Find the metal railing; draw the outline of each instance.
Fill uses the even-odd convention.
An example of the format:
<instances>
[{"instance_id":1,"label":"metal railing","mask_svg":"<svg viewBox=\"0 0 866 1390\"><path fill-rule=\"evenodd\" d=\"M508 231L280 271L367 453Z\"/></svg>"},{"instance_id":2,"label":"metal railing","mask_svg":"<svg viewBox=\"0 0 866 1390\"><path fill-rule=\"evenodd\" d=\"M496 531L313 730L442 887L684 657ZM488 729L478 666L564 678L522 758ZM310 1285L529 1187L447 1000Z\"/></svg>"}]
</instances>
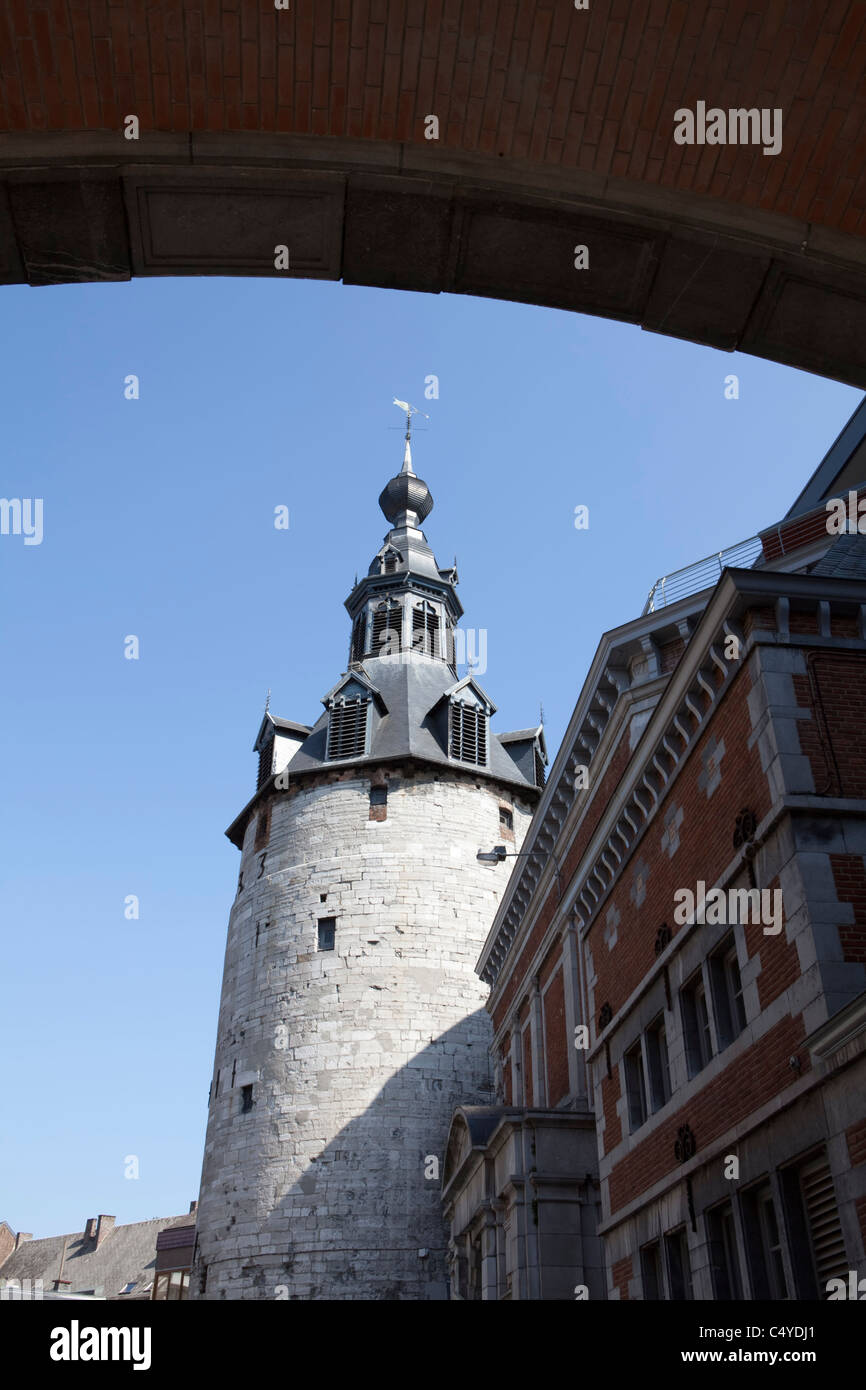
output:
<instances>
[{"instance_id":1,"label":"metal railing","mask_svg":"<svg viewBox=\"0 0 866 1390\"><path fill-rule=\"evenodd\" d=\"M762 544L760 538L755 536L663 577L659 578L651 588L643 613L647 614L695 593L716 583L725 567L751 568L762 553Z\"/></svg>"}]
</instances>

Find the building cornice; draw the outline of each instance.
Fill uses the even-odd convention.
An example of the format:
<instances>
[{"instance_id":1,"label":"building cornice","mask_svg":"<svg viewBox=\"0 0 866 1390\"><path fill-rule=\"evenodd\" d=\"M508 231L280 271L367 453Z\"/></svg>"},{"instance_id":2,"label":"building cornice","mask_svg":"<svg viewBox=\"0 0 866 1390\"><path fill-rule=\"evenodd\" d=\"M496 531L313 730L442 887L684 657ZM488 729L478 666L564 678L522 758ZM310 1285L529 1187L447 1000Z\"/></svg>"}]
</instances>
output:
<instances>
[{"instance_id":1,"label":"building cornice","mask_svg":"<svg viewBox=\"0 0 866 1390\"><path fill-rule=\"evenodd\" d=\"M712 593L690 641L634 750L650 750L639 760L632 758L633 771L597 828L581 862L589 866L573 892L566 893L566 912L574 910L585 930L618 874L620 864L632 851L668 790L674 772L693 747L731 679L757 640L787 641L789 611L823 605L829 634L829 608L834 602L848 612L859 612L861 637L866 636L866 582L774 571L727 569ZM494 1006L506 981L500 978L512 942L518 934L525 938L524 920L527 907L534 900L540 910L541 894L534 896L542 878L542 869L525 882L521 907L520 885L532 861L531 851L548 840L555 847L565 816L558 825L552 823L552 797L544 794L525 842L530 852L526 869L512 875L475 969L492 987L490 1006ZM580 715L590 707L602 657L608 670L612 636L606 633L554 766L554 772L582 761L578 754ZM776 607L776 625L772 631L753 630L748 643L734 621L741 611L756 604ZM725 657L725 638L738 637L741 649L738 659ZM631 624L614 635L633 633L641 624ZM664 611L669 620L677 615L679 605ZM682 602L686 611L700 595ZM827 634L819 639L825 645L832 640ZM648 614L658 624L658 614Z\"/></svg>"}]
</instances>

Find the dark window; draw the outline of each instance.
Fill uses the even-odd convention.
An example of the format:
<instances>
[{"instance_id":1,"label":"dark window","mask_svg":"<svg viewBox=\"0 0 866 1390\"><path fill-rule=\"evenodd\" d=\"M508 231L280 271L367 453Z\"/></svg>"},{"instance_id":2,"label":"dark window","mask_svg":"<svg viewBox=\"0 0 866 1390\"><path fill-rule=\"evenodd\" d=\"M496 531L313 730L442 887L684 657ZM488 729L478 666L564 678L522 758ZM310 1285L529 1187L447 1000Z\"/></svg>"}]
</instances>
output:
<instances>
[{"instance_id":1,"label":"dark window","mask_svg":"<svg viewBox=\"0 0 866 1390\"><path fill-rule=\"evenodd\" d=\"M513 815L512 811L505 807L500 807L499 812L500 828L511 831L513 828Z\"/></svg>"},{"instance_id":2,"label":"dark window","mask_svg":"<svg viewBox=\"0 0 866 1390\"><path fill-rule=\"evenodd\" d=\"M331 951L335 949L335 933L336 919L333 917L327 917L318 920L318 950L323 951Z\"/></svg>"},{"instance_id":3,"label":"dark window","mask_svg":"<svg viewBox=\"0 0 866 1390\"><path fill-rule=\"evenodd\" d=\"M743 1196L741 1208L746 1248L752 1280L752 1294L755 1299L785 1300L789 1296L784 1266L781 1237L771 1185L768 1181L752 1189Z\"/></svg>"},{"instance_id":4,"label":"dark window","mask_svg":"<svg viewBox=\"0 0 866 1390\"><path fill-rule=\"evenodd\" d=\"M666 1031L663 1014L650 1024L646 1034L646 1045L650 1099L653 1112L661 1108L670 1099L671 1086Z\"/></svg>"},{"instance_id":5,"label":"dark window","mask_svg":"<svg viewBox=\"0 0 866 1390\"><path fill-rule=\"evenodd\" d=\"M259 763L257 783L257 791L267 782L273 771L274 749L274 740L272 736L262 747L259 754Z\"/></svg>"},{"instance_id":6,"label":"dark window","mask_svg":"<svg viewBox=\"0 0 866 1390\"><path fill-rule=\"evenodd\" d=\"M733 934L730 934L710 958L709 965L719 1049L727 1048L745 1028L746 1022L742 984Z\"/></svg>"},{"instance_id":7,"label":"dark window","mask_svg":"<svg viewBox=\"0 0 866 1390\"><path fill-rule=\"evenodd\" d=\"M706 1213L713 1287L716 1299L720 1301L742 1300L743 1291L734 1215L732 1205L729 1200Z\"/></svg>"},{"instance_id":8,"label":"dark window","mask_svg":"<svg viewBox=\"0 0 866 1390\"><path fill-rule=\"evenodd\" d=\"M267 844L270 830L271 810L271 803L269 803L261 809L257 819L254 846L254 850L257 851Z\"/></svg>"},{"instance_id":9,"label":"dark window","mask_svg":"<svg viewBox=\"0 0 866 1390\"><path fill-rule=\"evenodd\" d=\"M632 1133L641 1126L647 1118L645 1094L645 1083L643 1057L640 1040L624 1054L625 1080L629 1114L630 1129Z\"/></svg>"},{"instance_id":10,"label":"dark window","mask_svg":"<svg viewBox=\"0 0 866 1390\"><path fill-rule=\"evenodd\" d=\"M387 805L388 789L386 785L380 786L375 786L370 788L370 805L373 806Z\"/></svg>"},{"instance_id":11,"label":"dark window","mask_svg":"<svg viewBox=\"0 0 866 1390\"><path fill-rule=\"evenodd\" d=\"M402 645L402 610L399 604L389 603L381 605L373 611L372 630L370 645L370 651L372 655L388 654L400 652Z\"/></svg>"},{"instance_id":12,"label":"dark window","mask_svg":"<svg viewBox=\"0 0 866 1390\"><path fill-rule=\"evenodd\" d=\"M451 723L450 756L461 761L477 764L486 764L487 756L487 715L477 707L457 702L451 704Z\"/></svg>"},{"instance_id":13,"label":"dark window","mask_svg":"<svg viewBox=\"0 0 866 1390\"><path fill-rule=\"evenodd\" d=\"M659 1242L655 1241L641 1249L640 1254L642 1283L644 1299L650 1301L663 1299L662 1273Z\"/></svg>"},{"instance_id":14,"label":"dark window","mask_svg":"<svg viewBox=\"0 0 866 1390\"><path fill-rule=\"evenodd\" d=\"M364 696L335 703L330 710L328 730L328 743L327 758L331 760L364 756L366 749L366 731L369 700Z\"/></svg>"},{"instance_id":15,"label":"dark window","mask_svg":"<svg viewBox=\"0 0 866 1390\"><path fill-rule=\"evenodd\" d=\"M394 551L390 551L385 555L384 562L384 573L393 573L396 569L398 561L398 556Z\"/></svg>"},{"instance_id":16,"label":"dark window","mask_svg":"<svg viewBox=\"0 0 866 1390\"><path fill-rule=\"evenodd\" d=\"M242 1085L242 1113L247 1113L251 1111L253 1107L253 1088L252 1084Z\"/></svg>"},{"instance_id":17,"label":"dark window","mask_svg":"<svg viewBox=\"0 0 866 1390\"><path fill-rule=\"evenodd\" d=\"M698 1074L708 1063L712 1056L712 1045L706 997L702 975L699 971L682 989L680 997L687 1066L690 1079Z\"/></svg>"},{"instance_id":18,"label":"dark window","mask_svg":"<svg viewBox=\"0 0 866 1390\"><path fill-rule=\"evenodd\" d=\"M412 613L412 650L437 658L440 654L438 614L433 606L427 603L423 603L413 608Z\"/></svg>"},{"instance_id":19,"label":"dark window","mask_svg":"<svg viewBox=\"0 0 866 1390\"><path fill-rule=\"evenodd\" d=\"M668 1276L669 1298L674 1301L689 1300L693 1298L692 1280L686 1228L682 1228L666 1235L664 1239Z\"/></svg>"}]
</instances>

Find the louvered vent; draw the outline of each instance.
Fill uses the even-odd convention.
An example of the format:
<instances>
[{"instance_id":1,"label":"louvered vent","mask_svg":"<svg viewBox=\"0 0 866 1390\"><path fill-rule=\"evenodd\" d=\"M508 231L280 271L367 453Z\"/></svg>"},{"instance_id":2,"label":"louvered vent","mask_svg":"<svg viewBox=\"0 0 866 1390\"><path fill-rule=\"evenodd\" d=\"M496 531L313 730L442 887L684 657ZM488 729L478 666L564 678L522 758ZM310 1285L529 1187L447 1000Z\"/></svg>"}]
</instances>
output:
<instances>
[{"instance_id":1,"label":"louvered vent","mask_svg":"<svg viewBox=\"0 0 866 1390\"><path fill-rule=\"evenodd\" d=\"M373 655L379 655L383 646L386 653L395 653L400 651L402 646L402 610L398 604L391 607L375 609L373 615L370 649Z\"/></svg>"},{"instance_id":2,"label":"louvered vent","mask_svg":"<svg viewBox=\"0 0 866 1390\"><path fill-rule=\"evenodd\" d=\"M461 761L478 764L486 764L487 756L487 714L472 706L456 703L451 706L451 726L450 757Z\"/></svg>"},{"instance_id":3,"label":"louvered vent","mask_svg":"<svg viewBox=\"0 0 866 1390\"><path fill-rule=\"evenodd\" d=\"M328 730L328 760L363 756L365 752L367 712L369 701L361 697L331 706Z\"/></svg>"},{"instance_id":4,"label":"louvered vent","mask_svg":"<svg viewBox=\"0 0 866 1390\"><path fill-rule=\"evenodd\" d=\"M545 784L545 769L543 760L540 753L536 747L535 754L535 775L536 785L543 788Z\"/></svg>"},{"instance_id":5,"label":"louvered vent","mask_svg":"<svg viewBox=\"0 0 866 1390\"><path fill-rule=\"evenodd\" d=\"M811 1240L819 1289L823 1292L829 1279L847 1275L848 1269L844 1240L837 1208L832 1176L827 1160L823 1157L802 1167L800 1174L801 1189Z\"/></svg>"},{"instance_id":6,"label":"louvered vent","mask_svg":"<svg viewBox=\"0 0 866 1390\"><path fill-rule=\"evenodd\" d=\"M364 638L366 622L366 614L361 614L356 620L353 628L351 641L350 662L361 662L364 652Z\"/></svg>"},{"instance_id":7,"label":"louvered vent","mask_svg":"<svg viewBox=\"0 0 866 1390\"><path fill-rule=\"evenodd\" d=\"M274 749L274 740L272 738L265 743L260 751L257 784L257 790L261 788L270 777L273 771Z\"/></svg>"},{"instance_id":8,"label":"louvered vent","mask_svg":"<svg viewBox=\"0 0 866 1390\"><path fill-rule=\"evenodd\" d=\"M439 644L439 631L438 616L434 608L429 609L425 606L412 608L412 650L434 657L440 657Z\"/></svg>"}]
</instances>

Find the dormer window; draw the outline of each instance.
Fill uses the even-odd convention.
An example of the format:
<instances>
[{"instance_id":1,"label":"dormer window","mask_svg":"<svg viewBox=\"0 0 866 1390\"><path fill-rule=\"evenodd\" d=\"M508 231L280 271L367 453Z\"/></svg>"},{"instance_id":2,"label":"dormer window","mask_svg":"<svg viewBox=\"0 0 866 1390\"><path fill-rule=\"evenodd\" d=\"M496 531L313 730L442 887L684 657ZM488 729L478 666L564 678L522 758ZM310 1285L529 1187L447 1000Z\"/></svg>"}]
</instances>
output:
<instances>
[{"instance_id":1,"label":"dormer window","mask_svg":"<svg viewBox=\"0 0 866 1390\"><path fill-rule=\"evenodd\" d=\"M402 651L402 609L399 603L393 600L389 600L375 607L372 616L372 631L370 641L370 654L374 656L390 655Z\"/></svg>"},{"instance_id":2,"label":"dormer window","mask_svg":"<svg viewBox=\"0 0 866 1390\"><path fill-rule=\"evenodd\" d=\"M380 561L381 573L388 574L394 573L402 559L401 554L394 548L390 546L383 554Z\"/></svg>"},{"instance_id":3,"label":"dormer window","mask_svg":"<svg viewBox=\"0 0 866 1390\"><path fill-rule=\"evenodd\" d=\"M440 649L438 612L433 604L425 601L415 605L412 610L412 650L438 659L441 654Z\"/></svg>"},{"instance_id":4,"label":"dormer window","mask_svg":"<svg viewBox=\"0 0 866 1390\"><path fill-rule=\"evenodd\" d=\"M366 753L368 714L370 696L357 696L355 697L335 700L330 709L328 728L327 755L328 760L363 757Z\"/></svg>"},{"instance_id":5,"label":"dormer window","mask_svg":"<svg viewBox=\"0 0 866 1390\"><path fill-rule=\"evenodd\" d=\"M474 705L466 704L460 701L455 701L451 703L450 714L449 753L450 757L460 761L480 765L487 765L487 716L485 711Z\"/></svg>"}]
</instances>

